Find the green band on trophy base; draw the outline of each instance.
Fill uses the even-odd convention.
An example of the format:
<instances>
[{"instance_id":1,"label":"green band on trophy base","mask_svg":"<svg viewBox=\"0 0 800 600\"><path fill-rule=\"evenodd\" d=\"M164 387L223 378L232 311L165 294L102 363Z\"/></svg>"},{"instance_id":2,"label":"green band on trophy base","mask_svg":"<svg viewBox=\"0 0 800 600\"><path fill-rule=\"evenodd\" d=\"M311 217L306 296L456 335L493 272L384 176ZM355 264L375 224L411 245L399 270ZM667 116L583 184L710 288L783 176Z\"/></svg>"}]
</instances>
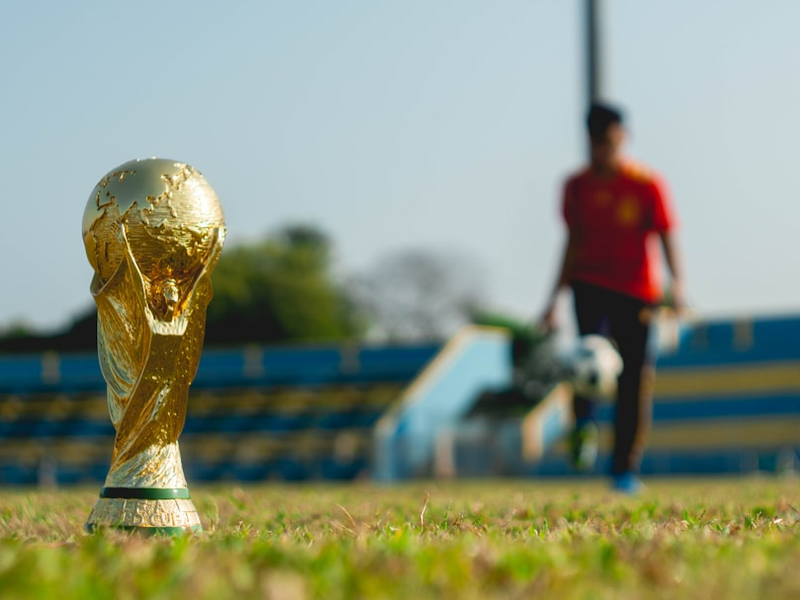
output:
<instances>
[{"instance_id":1,"label":"green band on trophy base","mask_svg":"<svg viewBox=\"0 0 800 600\"><path fill-rule=\"evenodd\" d=\"M200 533L203 529L201 525L197 525L189 527L141 527L121 525L111 527L116 531L120 531L134 533L138 535L143 535L147 537L154 536L174 536L185 535L189 533ZM86 529L88 533L95 533L102 527L95 524L87 525Z\"/></svg>"},{"instance_id":2,"label":"green band on trophy base","mask_svg":"<svg viewBox=\"0 0 800 600\"><path fill-rule=\"evenodd\" d=\"M157 500L176 499L190 499L189 488L135 488L113 487L105 487L101 490L100 497L104 498L135 499Z\"/></svg>"}]
</instances>

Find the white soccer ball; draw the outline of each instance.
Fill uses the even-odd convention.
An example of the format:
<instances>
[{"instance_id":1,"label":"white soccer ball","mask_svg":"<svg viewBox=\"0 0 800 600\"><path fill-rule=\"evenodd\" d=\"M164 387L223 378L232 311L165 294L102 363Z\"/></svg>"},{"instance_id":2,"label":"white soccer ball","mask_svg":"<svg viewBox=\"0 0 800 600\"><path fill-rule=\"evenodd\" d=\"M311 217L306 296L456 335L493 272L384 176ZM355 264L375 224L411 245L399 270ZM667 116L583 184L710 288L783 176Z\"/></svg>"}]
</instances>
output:
<instances>
[{"instance_id":1,"label":"white soccer ball","mask_svg":"<svg viewBox=\"0 0 800 600\"><path fill-rule=\"evenodd\" d=\"M612 399L616 397L617 389L617 380L623 369L623 361L615 347L609 339L600 335L587 335L578 339L576 343L566 357L565 366L568 378L572 385L576 394L592 398L603 399Z\"/></svg>"}]
</instances>

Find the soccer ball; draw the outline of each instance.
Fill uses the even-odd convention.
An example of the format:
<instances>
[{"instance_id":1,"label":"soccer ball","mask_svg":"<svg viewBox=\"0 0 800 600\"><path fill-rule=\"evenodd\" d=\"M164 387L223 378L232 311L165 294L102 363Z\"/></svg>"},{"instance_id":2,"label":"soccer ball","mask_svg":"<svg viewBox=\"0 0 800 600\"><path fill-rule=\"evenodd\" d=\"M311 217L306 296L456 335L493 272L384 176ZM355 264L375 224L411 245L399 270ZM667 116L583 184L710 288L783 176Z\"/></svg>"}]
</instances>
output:
<instances>
[{"instance_id":1,"label":"soccer ball","mask_svg":"<svg viewBox=\"0 0 800 600\"><path fill-rule=\"evenodd\" d=\"M600 335L587 335L578 339L575 345L566 355L565 366L567 378L571 383L576 394L592 398L605 399L614 399L617 392L617 380L623 368L623 362L617 350L609 339Z\"/></svg>"}]
</instances>

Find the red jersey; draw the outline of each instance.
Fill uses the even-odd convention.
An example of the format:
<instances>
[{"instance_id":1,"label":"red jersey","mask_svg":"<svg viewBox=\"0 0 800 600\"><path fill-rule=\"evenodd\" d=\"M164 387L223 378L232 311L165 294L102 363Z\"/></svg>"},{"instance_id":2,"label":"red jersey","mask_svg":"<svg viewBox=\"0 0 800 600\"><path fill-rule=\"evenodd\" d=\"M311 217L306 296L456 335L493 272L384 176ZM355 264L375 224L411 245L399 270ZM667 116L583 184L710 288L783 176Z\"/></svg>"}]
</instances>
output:
<instances>
[{"instance_id":1,"label":"red jersey","mask_svg":"<svg viewBox=\"0 0 800 600\"><path fill-rule=\"evenodd\" d=\"M570 279L595 285L650 302L655 302L661 299L660 260L657 233L668 231L676 225L665 184L659 177L639 166L625 162L616 173L607 177L598 176L586 169L569 178L564 186L563 215L575 246Z\"/></svg>"}]
</instances>

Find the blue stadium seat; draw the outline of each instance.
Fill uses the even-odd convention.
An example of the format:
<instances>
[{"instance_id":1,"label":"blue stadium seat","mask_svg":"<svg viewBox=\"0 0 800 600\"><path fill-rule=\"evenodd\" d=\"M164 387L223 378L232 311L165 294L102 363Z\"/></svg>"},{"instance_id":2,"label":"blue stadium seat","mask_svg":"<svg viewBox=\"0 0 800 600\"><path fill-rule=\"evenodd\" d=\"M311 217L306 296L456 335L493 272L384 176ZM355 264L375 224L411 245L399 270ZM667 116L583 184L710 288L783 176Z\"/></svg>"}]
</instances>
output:
<instances>
[{"instance_id":1,"label":"blue stadium seat","mask_svg":"<svg viewBox=\"0 0 800 600\"><path fill-rule=\"evenodd\" d=\"M184 465L185 472L186 476L189 481L207 482L216 481L222 478L225 466L225 464L220 462L213 463L198 461L194 461Z\"/></svg>"},{"instance_id":2,"label":"blue stadium seat","mask_svg":"<svg viewBox=\"0 0 800 600\"><path fill-rule=\"evenodd\" d=\"M240 387L249 383L245 375L245 354L239 350L208 350L203 352L193 384L195 389L223 389L229 387Z\"/></svg>"},{"instance_id":3,"label":"blue stadium seat","mask_svg":"<svg viewBox=\"0 0 800 600\"><path fill-rule=\"evenodd\" d=\"M42 380L42 358L37 355L28 355L26 356L4 356L0 362L0 394L23 394L35 392L43 388L44 384Z\"/></svg>"},{"instance_id":4,"label":"blue stadium seat","mask_svg":"<svg viewBox=\"0 0 800 600\"><path fill-rule=\"evenodd\" d=\"M312 417L308 413L296 414L289 414L275 413L258 415L251 418L252 426L252 430L267 433L275 433L295 431L308 427L312 421Z\"/></svg>"},{"instance_id":5,"label":"blue stadium seat","mask_svg":"<svg viewBox=\"0 0 800 600\"><path fill-rule=\"evenodd\" d=\"M274 461L275 467L275 471L284 481L297 482L308 480L310 476L310 470L308 464L305 462L289 456L283 456L278 458Z\"/></svg>"},{"instance_id":6,"label":"blue stadium seat","mask_svg":"<svg viewBox=\"0 0 800 600\"><path fill-rule=\"evenodd\" d=\"M314 423L314 426L319 429L330 430L348 429L368 427L377 421L380 417L381 412L373 410L360 410L359 409L342 412L331 412L320 415Z\"/></svg>"},{"instance_id":7,"label":"blue stadium seat","mask_svg":"<svg viewBox=\"0 0 800 600\"><path fill-rule=\"evenodd\" d=\"M351 381L359 381L367 383L386 382L399 382L403 383L411 381L436 354L441 348L441 344L422 344L411 346L379 347L367 347L361 348L358 354L359 376L347 379Z\"/></svg>"},{"instance_id":8,"label":"blue stadium seat","mask_svg":"<svg viewBox=\"0 0 800 600\"><path fill-rule=\"evenodd\" d=\"M232 474L236 481L251 482L262 481L269 478L271 468L269 463L245 463L243 464L237 464L233 465Z\"/></svg>"},{"instance_id":9,"label":"blue stadium seat","mask_svg":"<svg viewBox=\"0 0 800 600\"><path fill-rule=\"evenodd\" d=\"M38 481L38 472L36 467L32 466L16 464L7 464L0 464L0 482L7 485L19 485L26 486L35 485Z\"/></svg>"},{"instance_id":10,"label":"blue stadium seat","mask_svg":"<svg viewBox=\"0 0 800 600\"><path fill-rule=\"evenodd\" d=\"M79 392L102 391L106 390L106 383L102 375L97 354L60 354L60 376L58 384L58 389L63 392Z\"/></svg>"},{"instance_id":11,"label":"blue stadium seat","mask_svg":"<svg viewBox=\"0 0 800 600\"><path fill-rule=\"evenodd\" d=\"M319 460L320 466L320 474L323 479L339 481L345 481L354 479L367 470L369 466L368 460L362 457L359 457L349 461L340 461L333 458L324 457Z\"/></svg>"}]
</instances>

